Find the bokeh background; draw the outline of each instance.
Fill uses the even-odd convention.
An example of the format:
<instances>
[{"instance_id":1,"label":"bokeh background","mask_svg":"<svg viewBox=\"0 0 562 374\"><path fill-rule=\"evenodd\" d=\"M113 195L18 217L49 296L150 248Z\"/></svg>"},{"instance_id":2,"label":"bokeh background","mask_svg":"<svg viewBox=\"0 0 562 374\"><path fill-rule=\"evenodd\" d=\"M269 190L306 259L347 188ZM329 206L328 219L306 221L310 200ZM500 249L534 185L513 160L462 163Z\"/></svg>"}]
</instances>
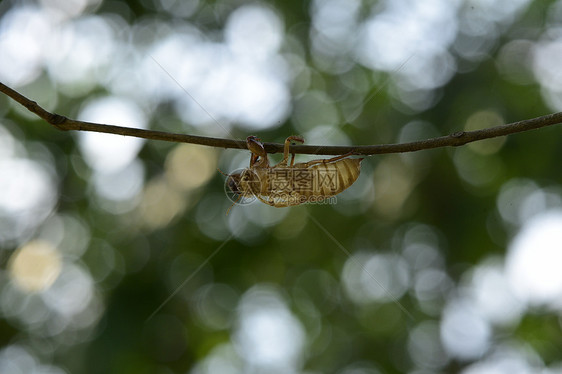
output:
<instances>
[{"instance_id":1,"label":"bokeh background","mask_svg":"<svg viewBox=\"0 0 562 374\"><path fill-rule=\"evenodd\" d=\"M453 148L366 158L359 180L332 204L277 209L258 203L233 207L224 192L224 178L216 169L228 171L247 166L250 152L86 133L57 131L2 94L0 98L0 373L188 373L193 374L284 373L558 373L562 372L562 127L558 126ZM336 145L404 142L516 121L562 110L562 0L318 0L314 1L166 0L4 0L0 2L0 80L57 113L82 120L158 130L239 139L254 134L267 141L282 142L289 134L303 135L309 144Z\"/></svg>"}]
</instances>

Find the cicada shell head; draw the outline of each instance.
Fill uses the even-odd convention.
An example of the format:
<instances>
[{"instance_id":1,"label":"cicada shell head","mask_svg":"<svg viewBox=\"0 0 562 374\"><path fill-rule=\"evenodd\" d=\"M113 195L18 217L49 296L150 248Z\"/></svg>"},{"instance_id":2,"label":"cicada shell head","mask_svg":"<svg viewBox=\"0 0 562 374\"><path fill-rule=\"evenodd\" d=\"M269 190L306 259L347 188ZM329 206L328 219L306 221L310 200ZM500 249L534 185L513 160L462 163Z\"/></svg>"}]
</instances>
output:
<instances>
[{"instance_id":1,"label":"cicada shell head","mask_svg":"<svg viewBox=\"0 0 562 374\"><path fill-rule=\"evenodd\" d=\"M243 194L242 193L240 186L241 176L242 172L234 172L236 173L229 174L226 181L227 185L231 191L232 192L237 195Z\"/></svg>"},{"instance_id":2,"label":"cicada shell head","mask_svg":"<svg viewBox=\"0 0 562 374\"><path fill-rule=\"evenodd\" d=\"M234 193L238 195L245 195L243 196L251 195L259 193L261 186L261 182L258 174L251 169L243 169L230 174L229 175L226 182L230 190Z\"/></svg>"},{"instance_id":3,"label":"cicada shell head","mask_svg":"<svg viewBox=\"0 0 562 374\"><path fill-rule=\"evenodd\" d=\"M248 204L256 200L256 196L260 194L261 185L259 175L251 169L243 169L234 172L228 175L225 184L225 191L233 203L231 207L227 211L227 215L231 208L236 204ZM230 195L231 192L234 195Z\"/></svg>"}]
</instances>

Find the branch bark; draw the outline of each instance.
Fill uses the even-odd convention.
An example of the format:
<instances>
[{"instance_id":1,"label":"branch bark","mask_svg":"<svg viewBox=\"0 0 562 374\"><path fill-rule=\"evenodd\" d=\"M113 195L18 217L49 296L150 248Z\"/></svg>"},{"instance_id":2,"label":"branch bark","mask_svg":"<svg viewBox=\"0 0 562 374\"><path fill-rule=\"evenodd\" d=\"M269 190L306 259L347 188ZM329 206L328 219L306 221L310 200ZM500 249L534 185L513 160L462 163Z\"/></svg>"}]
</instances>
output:
<instances>
[{"instance_id":1,"label":"branch bark","mask_svg":"<svg viewBox=\"0 0 562 374\"><path fill-rule=\"evenodd\" d=\"M412 152L421 150L452 146L460 146L471 142L514 134L557 124L562 123L562 112L551 114L530 119L474 131L460 131L449 135L407 143L354 146L291 145L291 152L297 154L340 155L352 152L358 155L368 155ZM223 148L247 149L245 140L238 140L190 135L125 127L87 122L70 119L64 116L49 112L30 99L0 82L0 91L10 97L59 130L66 131L72 130L97 132L137 137L146 139L188 143ZM283 153L283 144L265 142L264 147L267 153Z\"/></svg>"}]
</instances>

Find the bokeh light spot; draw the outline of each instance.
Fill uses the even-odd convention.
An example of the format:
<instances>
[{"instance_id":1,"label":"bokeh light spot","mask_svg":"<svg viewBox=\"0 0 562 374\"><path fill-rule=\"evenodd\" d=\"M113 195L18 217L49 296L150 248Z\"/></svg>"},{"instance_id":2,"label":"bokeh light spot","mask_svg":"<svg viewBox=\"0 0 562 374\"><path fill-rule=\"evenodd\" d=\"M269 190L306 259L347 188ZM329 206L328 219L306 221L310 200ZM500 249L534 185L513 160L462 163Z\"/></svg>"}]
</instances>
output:
<instances>
[{"instance_id":1,"label":"bokeh light spot","mask_svg":"<svg viewBox=\"0 0 562 374\"><path fill-rule=\"evenodd\" d=\"M216 152L213 148L184 144L182 144L175 147L166 160L166 177L174 187L181 191L187 192L202 186L219 171L216 170L217 162L217 156Z\"/></svg>"},{"instance_id":2,"label":"bokeh light spot","mask_svg":"<svg viewBox=\"0 0 562 374\"><path fill-rule=\"evenodd\" d=\"M40 164L30 159L19 158L0 159L0 212L0 244L7 243L23 237L36 228L48 215L55 206L56 191L53 179L46 169Z\"/></svg>"},{"instance_id":3,"label":"bokeh light spot","mask_svg":"<svg viewBox=\"0 0 562 374\"><path fill-rule=\"evenodd\" d=\"M278 293L268 287L262 287L256 286L248 291L242 298L239 307L239 326L235 334L235 346L241 355L250 365L276 372L294 372L299 368L304 342L304 332L300 323L291 313Z\"/></svg>"},{"instance_id":4,"label":"bokeh light spot","mask_svg":"<svg viewBox=\"0 0 562 374\"><path fill-rule=\"evenodd\" d=\"M388 156L381 160L374 171L372 179L374 185L375 193L374 208L381 214L390 218L395 217L400 214L403 205L412 192L416 182L416 176L415 169L404 163L402 159L398 156Z\"/></svg>"},{"instance_id":5,"label":"bokeh light spot","mask_svg":"<svg viewBox=\"0 0 562 374\"><path fill-rule=\"evenodd\" d=\"M13 8L4 14L0 26L0 81L15 86L23 85L33 80L39 75L44 56L46 42L49 35L52 35L54 26L52 18L42 11L39 7L31 6L19 6Z\"/></svg>"},{"instance_id":6,"label":"bokeh light spot","mask_svg":"<svg viewBox=\"0 0 562 374\"><path fill-rule=\"evenodd\" d=\"M186 205L186 201L183 195L169 185L166 179L162 178L156 178L147 183L144 190L142 200L139 206L140 219L142 224L146 227L152 229L158 229L167 225L177 216L184 211Z\"/></svg>"},{"instance_id":7,"label":"bokeh light spot","mask_svg":"<svg viewBox=\"0 0 562 374\"><path fill-rule=\"evenodd\" d=\"M455 152L453 160L457 171L459 175L463 180L471 185L478 187L484 187L491 184L503 176L503 164L497 156L491 155L485 155L476 152L467 146L463 148L455 149Z\"/></svg>"},{"instance_id":8,"label":"bokeh light spot","mask_svg":"<svg viewBox=\"0 0 562 374\"><path fill-rule=\"evenodd\" d=\"M35 240L27 243L15 251L11 257L8 265L11 278L21 289L27 292L37 292L42 291L50 287L58 277L62 269L60 255L56 248L46 241Z\"/></svg>"},{"instance_id":9,"label":"bokeh light spot","mask_svg":"<svg viewBox=\"0 0 562 374\"><path fill-rule=\"evenodd\" d=\"M508 280L514 293L523 300L531 304L548 304L562 309L562 273L559 268L562 263L562 210L555 210L537 216L528 221L517 235L510 246L506 261L506 269Z\"/></svg>"},{"instance_id":10,"label":"bokeh light spot","mask_svg":"<svg viewBox=\"0 0 562 374\"><path fill-rule=\"evenodd\" d=\"M293 120L296 127L300 133L304 133L318 126L337 126L340 120L337 110L334 105L334 103L325 93L317 91L313 91L307 93L296 101L293 113Z\"/></svg>"},{"instance_id":11,"label":"bokeh light spot","mask_svg":"<svg viewBox=\"0 0 562 374\"><path fill-rule=\"evenodd\" d=\"M283 36L283 25L277 14L273 11L262 6L249 5L241 7L232 13L229 18L225 28L225 39L232 50L249 58L255 58L262 59L276 53L281 43Z\"/></svg>"},{"instance_id":12,"label":"bokeh light spot","mask_svg":"<svg viewBox=\"0 0 562 374\"><path fill-rule=\"evenodd\" d=\"M407 290L409 286L409 275L406 261L402 257L392 254L370 254L364 253L362 254L354 255L347 260L342 273L342 278L346 292L351 299L355 302L361 304L369 303L374 301L385 302L394 301L400 298Z\"/></svg>"},{"instance_id":13,"label":"bokeh light spot","mask_svg":"<svg viewBox=\"0 0 562 374\"><path fill-rule=\"evenodd\" d=\"M467 119L464 130L467 131L471 131L494 127L505 123L502 118L497 112L489 110L485 111L480 111L473 114ZM480 154L487 155L497 152L505 142L506 137L498 137L500 138L489 139L481 141L469 143L468 147L472 150Z\"/></svg>"},{"instance_id":14,"label":"bokeh light spot","mask_svg":"<svg viewBox=\"0 0 562 374\"><path fill-rule=\"evenodd\" d=\"M484 318L480 315L479 310L465 300L457 300L452 302L444 309L441 324L441 337L442 343L446 351L451 355L458 358L467 360L479 358L487 349L490 343L491 333L492 332L490 326Z\"/></svg>"},{"instance_id":15,"label":"bokeh light spot","mask_svg":"<svg viewBox=\"0 0 562 374\"><path fill-rule=\"evenodd\" d=\"M53 365L40 363L39 359L32 354L30 348L29 350L20 345L13 344L5 347L0 351L0 373L11 374L66 374L67 372L61 368Z\"/></svg>"},{"instance_id":16,"label":"bokeh light spot","mask_svg":"<svg viewBox=\"0 0 562 374\"><path fill-rule=\"evenodd\" d=\"M432 321L425 321L413 328L409 335L408 350L413 360L417 366L429 369L437 369L443 366L447 363L448 359L447 355L444 351L440 341L439 325Z\"/></svg>"},{"instance_id":17,"label":"bokeh light spot","mask_svg":"<svg viewBox=\"0 0 562 374\"><path fill-rule=\"evenodd\" d=\"M103 172L115 172L125 167L134 159L144 143L144 139L89 132L79 132L79 143L80 149L88 165L95 170ZM137 128L146 128L147 119L140 107L128 99L116 97L106 97L92 100L86 104L79 114L78 118L83 121Z\"/></svg>"},{"instance_id":18,"label":"bokeh light spot","mask_svg":"<svg viewBox=\"0 0 562 374\"><path fill-rule=\"evenodd\" d=\"M474 301L474 305L481 311L482 315L492 323L502 326L513 324L518 322L524 310L524 305L519 298L518 299L510 286L503 267L503 263L499 263L493 260L488 260L477 266L473 271L470 290Z\"/></svg>"},{"instance_id":19,"label":"bokeh light spot","mask_svg":"<svg viewBox=\"0 0 562 374\"><path fill-rule=\"evenodd\" d=\"M42 294L44 301L50 308L69 320L72 320L75 316L88 308L94 295L94 283L92 278L88 271L81 266L71 263L65 263L59 276L52 286ZM54 328L64 328L64 326L51 326Z\"/></svg>"}]
</instances>

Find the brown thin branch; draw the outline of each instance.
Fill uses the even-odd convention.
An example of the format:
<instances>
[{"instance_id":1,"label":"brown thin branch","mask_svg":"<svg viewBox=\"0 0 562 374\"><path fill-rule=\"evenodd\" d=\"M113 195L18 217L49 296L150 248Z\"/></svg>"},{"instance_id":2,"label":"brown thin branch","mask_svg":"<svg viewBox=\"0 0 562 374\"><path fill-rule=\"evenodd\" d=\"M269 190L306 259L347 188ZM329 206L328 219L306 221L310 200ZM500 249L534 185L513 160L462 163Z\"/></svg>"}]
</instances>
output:
<instances>
[{"instance_id":1,"label":"brown thin branch","mask_svg":"<svg viewBox=\"0 0 562 374\"><path fill-rule=\"evenodd\" d=\"M428 149L451 146L460 146L471 142L498 137L531 130L562 123L562 112L560 112L526 120L474 131L461 131L445 136L407 143L355 146L333 146L299 145L291 146L291 152L299 154L334 155L339 155L352 152L358 155L368 155L411 152ZM173 133L101 124L74 120L45 110L35 102L0 82L0 91L13 99L59 130L66 131L70 130L89 131L173 142L181 142L223 148L230 148L247 149L245 141ZM273 143L264 143L265 150L269 153L283 153L283 144Z\"/></svg>"}]
</instances>

